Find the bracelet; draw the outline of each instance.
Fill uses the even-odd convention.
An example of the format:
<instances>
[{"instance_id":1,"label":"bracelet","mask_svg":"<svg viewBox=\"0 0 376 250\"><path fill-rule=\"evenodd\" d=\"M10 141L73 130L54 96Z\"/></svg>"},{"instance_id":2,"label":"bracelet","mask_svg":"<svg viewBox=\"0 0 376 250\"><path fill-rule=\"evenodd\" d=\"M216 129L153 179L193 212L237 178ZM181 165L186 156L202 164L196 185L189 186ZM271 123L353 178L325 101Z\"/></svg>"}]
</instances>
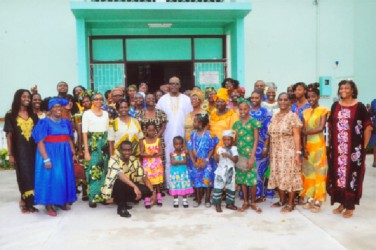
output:
<instances>
[{"instance_id":1,"label":"bracelet","mask_svg":"<svg viewBox=\"0 0 376 250\"><path fill-rule=\"evenodd\" d=\"M264 152L267 152L268 150L267 146L266 148L265 146L263 149Z\"/></svg>"},{"instance_id":2,"label":"bracelet","mask_svg":"<svg viewBox=\"0 0 376 250\"><path fill-rule=\"evenodd\" d=\"M205 158L205 161L208 162L209 162L209 158Z\"/></svg>"},{"instance_id":3,"label":"bracelet","mask_svg":"<svg viewBox=\"0 0 376 250\"><path fill-rule=\"evenodd\" d=\"M50 158L48 158L42 161L45 163L45 164L51 161Z\"/></svg>"},{"instance_id":4,"label":"bracelet","mask_svg":"<svg viewBox=\"0 0 376 250\"><path fill-rule=\"evenodd\" d=\"M302 151L296 151L296 155L297 154L301 155L302 153Z\"/></svg>"}]
</instances>

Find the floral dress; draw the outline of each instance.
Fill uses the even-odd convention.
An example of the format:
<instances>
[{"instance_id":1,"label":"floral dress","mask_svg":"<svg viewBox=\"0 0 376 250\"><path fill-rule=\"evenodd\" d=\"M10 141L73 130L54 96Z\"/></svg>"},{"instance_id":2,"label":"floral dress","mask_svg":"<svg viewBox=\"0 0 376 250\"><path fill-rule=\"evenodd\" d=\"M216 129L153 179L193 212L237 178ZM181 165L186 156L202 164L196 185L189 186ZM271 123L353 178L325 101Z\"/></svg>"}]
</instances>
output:
<instances>
[{"instance_id":1,"label":"floral dress","mask_svg":"<svg viewBox=\"0 0 376 250\"><path fill-rule=\"evenodd\" d=\"M164 183L163 182L163 175L164 175L162 159L159 155L158 157L148 157L143 158L142 162L142 166L152 185L156 185ZM145 153L149 155L154 155L152 154L157 153L162 150L160 149L159 148L159 144L160 140L158 137L157 140L153 143L148 144L145 140L142 141L145 151Z\"/></svg>"},{"instance_id":2,"label":"floral dress","mask_svg":"<svg viewBox=\"0 0 376 250\"><path fill-rule=\"evenodd\" d=\"M329 130L331 134L328 153L328 162L327 191L331 198L331 204L338 202L342 204L347 209L355 209L355 205L358 205L362 194L362 187L365 170L365 161L366 151L364 147L364 131L366 127L372 125L370 117L364 105L359 102L352 106L342 106L336 101L332 106L330 115L328 120Z\"/></svg>"},{"instance_id":3,"label":"floral dress","mask_svg":"<svg viewBox=\"0 0 376 250\"><path fill-rule=\"evenodd\" d=\"M170 195L175 196L183 196L188 195L193 193L194 191L192 187L188 172L187 166L184 164L180 165L171 165L169 177L170 177L170 184L169 191ZM173 151L170 156L170 157L176 159L174 160L180 161L186 159L187 156L185 151L184 150L179 154Z\"/></svg>"}]
</instances>

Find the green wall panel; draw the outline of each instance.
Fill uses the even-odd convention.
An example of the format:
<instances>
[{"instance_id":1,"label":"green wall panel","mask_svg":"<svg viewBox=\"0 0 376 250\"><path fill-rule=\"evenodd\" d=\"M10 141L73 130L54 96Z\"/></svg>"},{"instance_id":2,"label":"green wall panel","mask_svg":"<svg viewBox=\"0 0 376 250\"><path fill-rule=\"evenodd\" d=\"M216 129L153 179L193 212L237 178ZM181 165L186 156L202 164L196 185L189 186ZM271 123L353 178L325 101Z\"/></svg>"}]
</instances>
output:
<instances>
[{"instance_id":1,"label":"green wall panel","mask_svg":"<svg viewBox=\"0 0 376 250\"><path fill-rule=\"evenodd\" d=\"M156 61L179 60L191 60L191 40L188 38L147 38L143 39L126 39L126 53L127 61Z\"/></svg>"},{"instance_id":2,"label":"green wall panel","mask_svg":"<svg viewBox=\"0 0 376 250\"><path fill-rule=\"evenodd\" d=\"M93 60L98 61L122 61L123 59L123 48L122 39L94 39L93 41L92 39L93 53Z\"/></svg>"},{"instance_id":3,"label":"green wall panel","mask_svg":"<svg viewBox=\"0 0 376 250\"><path fill-rule=\"evenodd\" d=\"M222 39L220 38L195 38L194 41L194 46L195 54L194 52L195 58L196 60L215 59L221 59L223 58Z\"/></svg>"}]
</instances>

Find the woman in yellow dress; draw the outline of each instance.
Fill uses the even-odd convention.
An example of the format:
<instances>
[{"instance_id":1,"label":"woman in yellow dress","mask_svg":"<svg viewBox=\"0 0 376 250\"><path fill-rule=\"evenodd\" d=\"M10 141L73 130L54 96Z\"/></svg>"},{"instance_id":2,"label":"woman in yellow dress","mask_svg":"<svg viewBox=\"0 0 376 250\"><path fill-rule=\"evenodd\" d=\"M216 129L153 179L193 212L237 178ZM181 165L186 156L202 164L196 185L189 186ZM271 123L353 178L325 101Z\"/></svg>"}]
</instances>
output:
<instances>
[{"instance_id":1,"label":"woman in yellow dress","mask_svg":"<svg viewBox=\"0 0 376 250\"><path fill-rule=\"evenodd\" d=\"M189 142L191 132L193 131L193 121L196 114L200 114L207 113L201 106L201 105L204 100L204 95L202 91L200 90L195 90L197 89L190 91L190 96L191 102L193 109L193 111L188 114L187 115L185 121L184 128L185 126L185 140Z\"/></svg>"},{"instance_id":2,"label":"woman in yellow dress","mask_svg":"<svg viewBox=\"0 0 376 250\"><path fill-rule=\"evenodd\" d=\"M318 101L319 101L320 93L316 84L312 84L308 86L307 97L311 107L303 111L304 122L303 133L303 141L305 146L305 150L304 154L305 158L303 162L302 171L303 189L300 194L301 197L307 197L308 199L307 203L302 208L309 209L314 213L319 212L321 203L326 200L326 177L327 169L326 146L325 139L323 133L326 123L329 110L325 107L320 107Z\"/></svg>"},{"instance_id":3,"label":"woman in yellow dress","mask_svg":"<svg viewBox=\"0 0 376 250\"><path fill-rule=\"evenodd\" d=\"M239 120L239 115L232 109L227 109L227 104L229 100L228 94L228 90L224 88L220 88L217 94L214 98L216 103L216 109L210 114L210 118L209 125L211 134L218 137L219 141L216 148L214 152L216 152L218 147L223 146L222 135L223 131L227 130L231 130L234 123Z\"/></svg>"}]
</instances>

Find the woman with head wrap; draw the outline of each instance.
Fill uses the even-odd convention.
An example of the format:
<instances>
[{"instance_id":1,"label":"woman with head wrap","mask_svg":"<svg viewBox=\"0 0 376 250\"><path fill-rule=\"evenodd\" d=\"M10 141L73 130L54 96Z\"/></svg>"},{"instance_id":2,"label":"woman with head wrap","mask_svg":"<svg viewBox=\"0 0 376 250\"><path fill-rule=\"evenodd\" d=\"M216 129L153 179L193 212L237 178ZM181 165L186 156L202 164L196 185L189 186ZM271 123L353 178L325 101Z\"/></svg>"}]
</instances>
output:
<instances>
[{"instance_id":1,"label":"woman with head wrap","mask_svg":"<svg viewBox=\"0 0 376 250\"><path fill-rule=\"evenodd\" d=\"M47 118L39 120L38 124L33 129L32 135L38 147L35 163L35 203L45 205L48 215L56 217L57 213L53 206L56 205L65 210L70 210L69 204L76 200L76 190L73 163L75 159L75 150L73 142L73 132L70 121L61 117L63 107L69 104L67 100L60 98L53 98L49 100L48 109L50 114Z\"/></svg>"},{"instance_id":2,"label":"woman with head wrap","mask_svg":"<svg viewBox=\"0 0 376 250\"><path fill-rule=\"evenodd\" d=\"M193 109L193 111L188 114L187 114L184 126L185 128L185 140L189 140L189 137L194 128L193 127L193 121L196 114L200 114L207 113L204 109L202 109L201 105L204 99L204 95L202 91L200 90L195 89L190 92L190 96L191 102Z\"/></svg>"},{"instance_id":3,"label":"woman with head wrap","mask_svg":"<svg viewBox=\"0 0 376 250\"><path fill-rule=\"evenodd\" d=\"M134 95L134 106L131 106L129 111L129 115L133 118L136 118L137 114L138 114L146 107L145 104L145 93L141 92L139 92Z\"/></svg>"},{"instance_id":4,"label":"woman with head wrap","mask_svg":"<svg viewBox=\"0 0 376 250\"><path fill-rule=\"evenodd\" d=\"M232 129L233 124L239 119L239 115L231 109L228 109L227 106L229 99L228 94L228 90L224 88L220 88L214 99L216 103L216 108L210 115L210 120L209 125L211 134L216 136L220 139L218 145L217 143L217 148L223 146L222 135L223 131Z\"/></svg>"},{"instance_id":5,"label":"woman with head wrap","mask_svg":"<svg viewBox=\"0 0 376 250\"><path fill-rule=\"evenodd\" d=\"M202 108L208 112L210 114L215 108L215 103L214 96L215 96L217 92L216 91L213 87L207 87L205 90L205 99L202 105Z\"/></svg>"},{"instance_id":6,"label":"woman with head wrap","mask_svg":"<svg viewBox=\"0 0 376 250\"><path fill-rule=\"evenodd\" d=\"M135 102L134 98L136 93L137 93L137 86L133 84L131 85L129 85L127 89L127 99L129 99L129 104L130 102L131 107L135 106Z\"/></svg>"}]
</instances>

